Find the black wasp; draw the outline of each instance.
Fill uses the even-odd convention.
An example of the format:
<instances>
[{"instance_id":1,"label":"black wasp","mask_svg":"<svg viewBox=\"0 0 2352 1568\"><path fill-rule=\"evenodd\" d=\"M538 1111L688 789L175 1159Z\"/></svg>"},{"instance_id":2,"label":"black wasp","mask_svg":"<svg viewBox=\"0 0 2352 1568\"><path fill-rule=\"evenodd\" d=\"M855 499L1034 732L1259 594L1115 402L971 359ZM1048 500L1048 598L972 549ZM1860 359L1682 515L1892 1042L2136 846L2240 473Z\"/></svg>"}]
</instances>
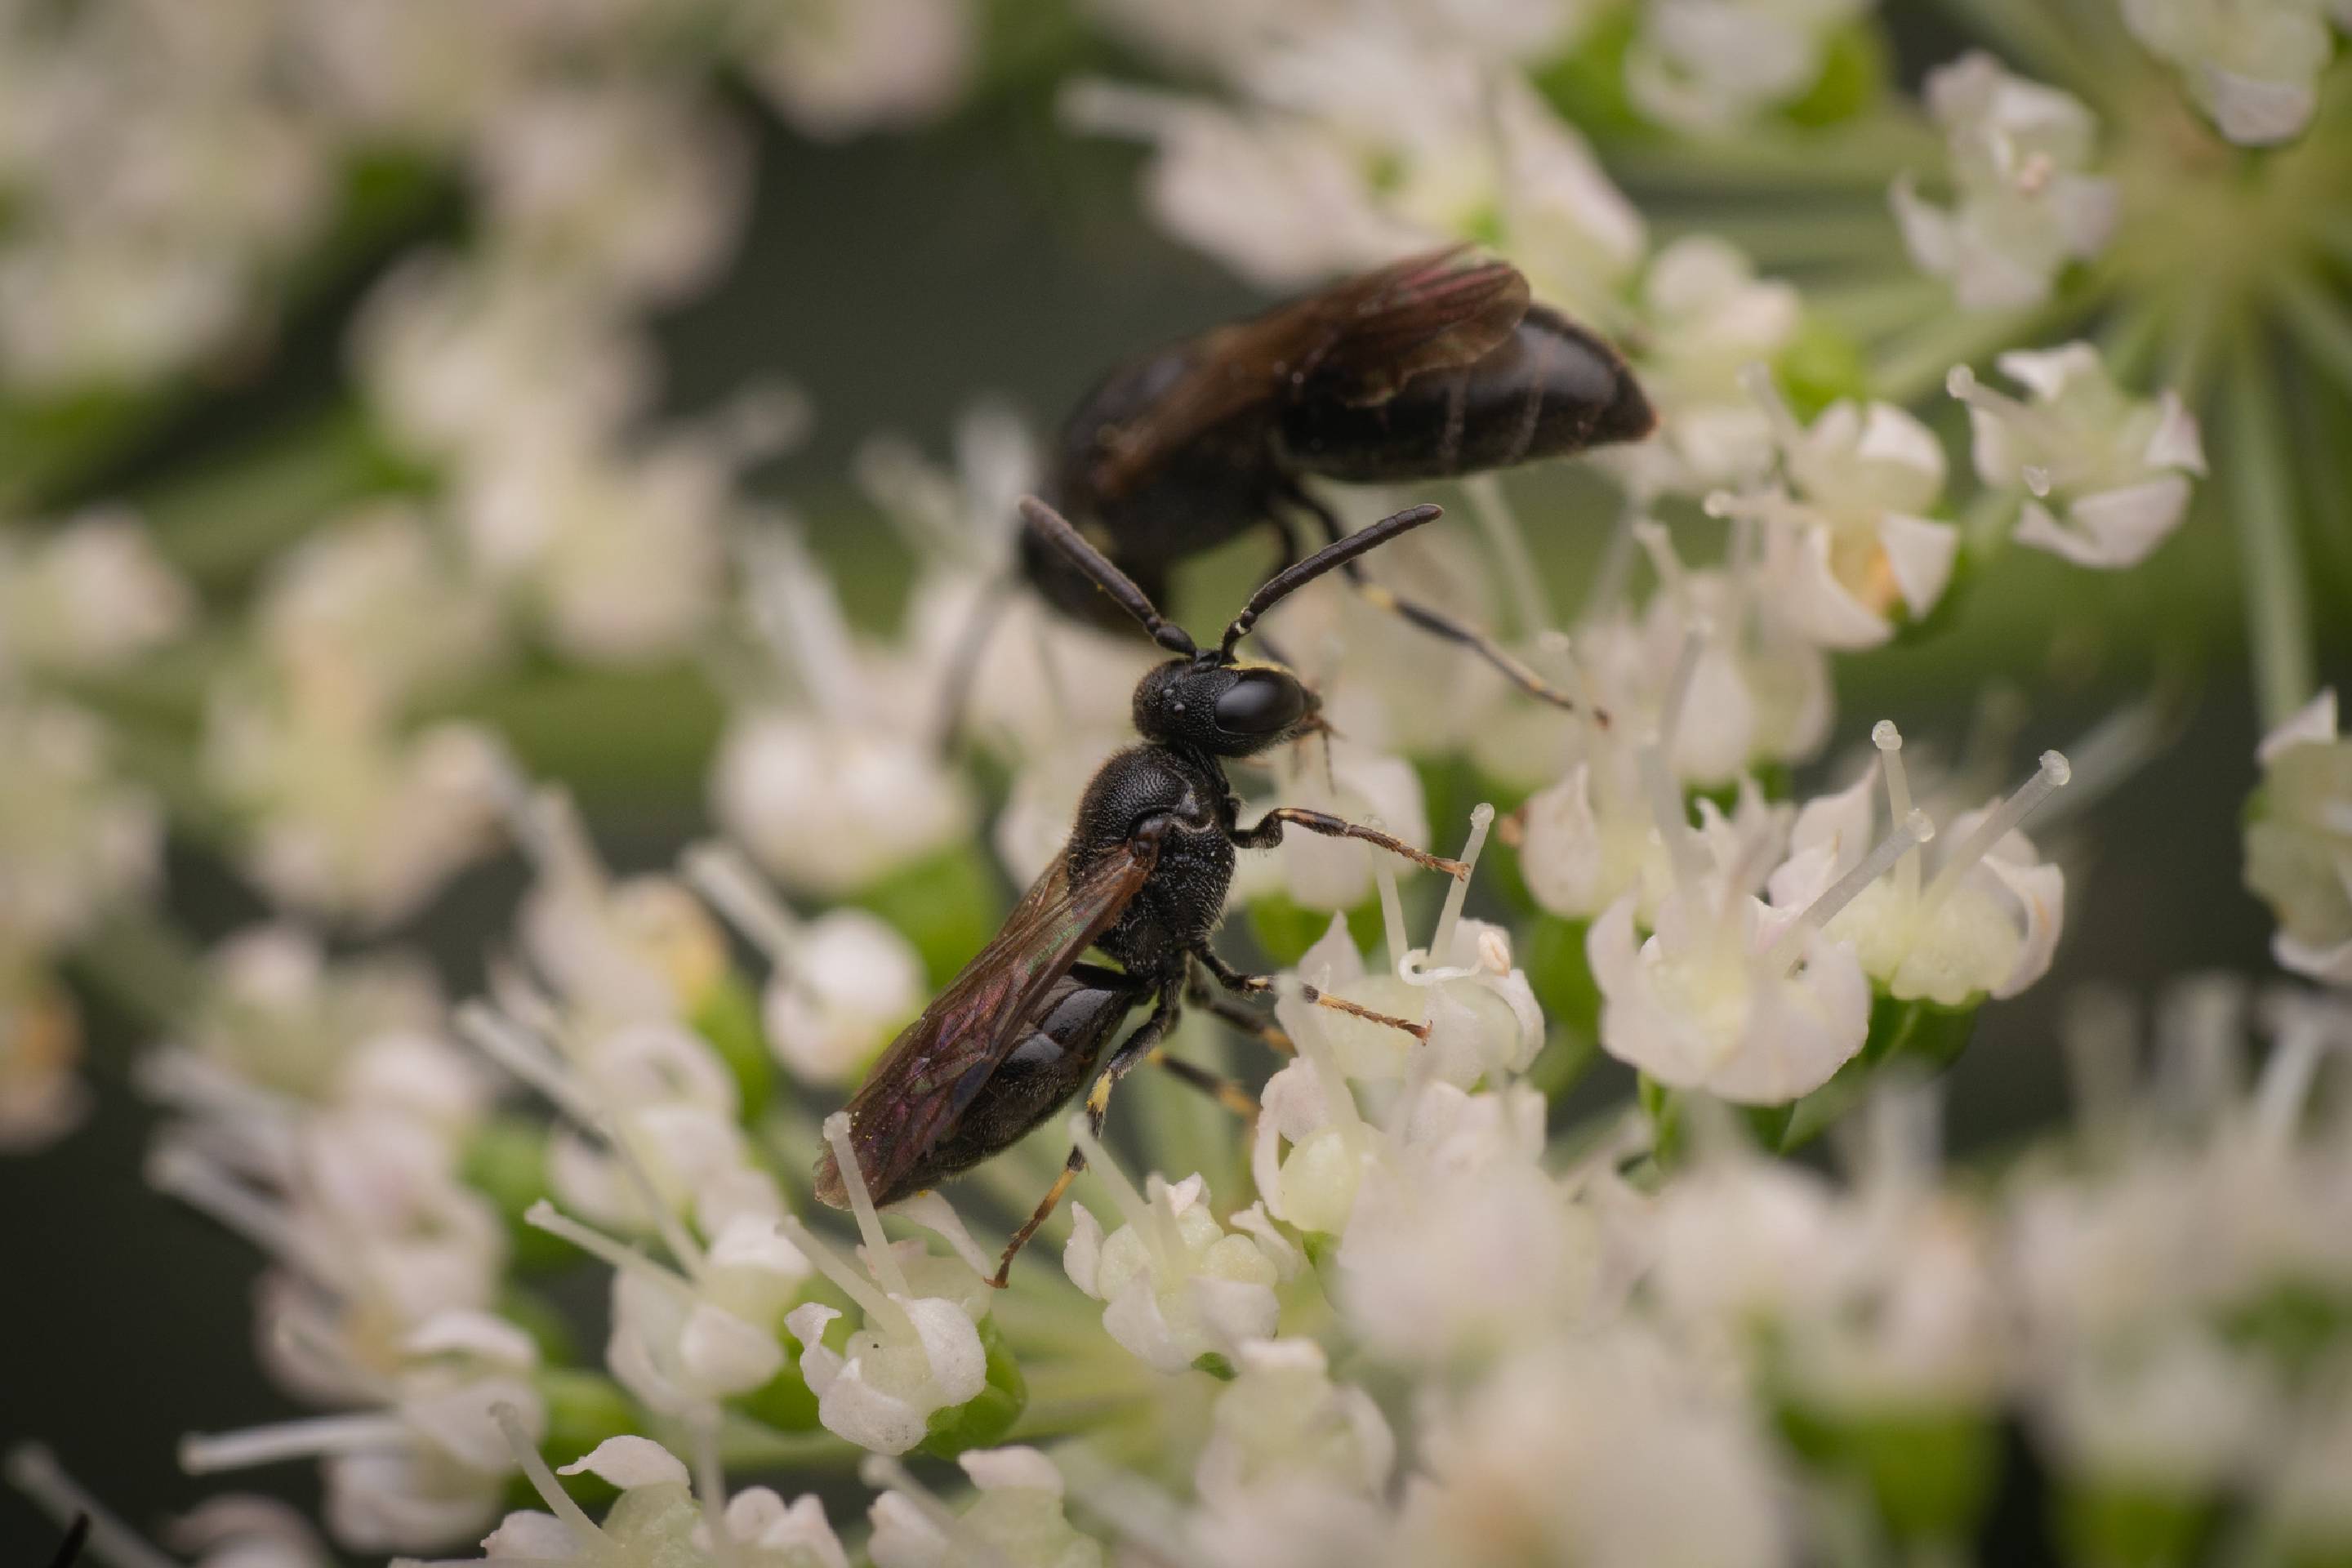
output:
<instances>
[{"instance_id":1,"label":"black wasp","mask_svg":"<svg viewBox=\"0 0 2352 1568\"><path fill-rule=\"evenodd\" d=\"M1341 524L1304 486L1309 476L1350 482L1422 481L1474 474L1647 437L1656 425L1652 407L1620 354L1587 329L1531 299L1527 278L1501 260L1465 265L1458 247L1407 259L1159 350L1112 371L1084 400L1065 425L1054 460L1052 497L1147 597L1164 601L1170 567L1255 527L1279 530L1286 561L1298 559L1300 518L1336 541ZM1526 690L1567 707L1570 700L1481 631L1370 584L1352 562L1347 574L1371 600L1428 631L1475 649ZM1057 608L1082 618L1114 617L1087 569L1034 532L1023 539L1022 573Z\"/></svg>"},{"instance_id":2,"label":"black wasp","mask_svg":"<svg viewBox=\"0 0 2352 1568\"><path fill-rule=\"evenodd\" d=\"M1258 1016L1201 984L1195 967L1234 994L1266 993L1271 979L1235 972L1208 946L1223 915L1237 848L1274 847L1288 826L1363 840L1455 877L1466 870L1378 831L1315 810L1278 806L1244 828L1223 762L1258 754L1322 728L1317 697L1285 668L1240 661L1234 648L1270 606L1311 580L1440 515L1437 506L1418 506L1337 541L1276 574L1255 593L1214 648L1203 648L1161 616L1142 590L1050 508L1031 497L1021 503L1028 531L1174 656L1148 671L1136 689L1132 714L1144 742L1110 757L1087 786L1065 854L1036 879L993 939L882 1056L848 1106L851 1146L875 1203L893 1204L983 1161L1020 1140L1093 1079L1086 1111L1098 1130L1114 1084L1137 1064L1151 1059L1245 1104L1241 1094L1160 1049L1187 995L1264 1037L1276 1038ZM1013 1258L1047 1216L1084 1162L1074 1148L1059 1180L1006 1248L994 1283L1003 1284ZM838 1208L848 1202L835 1155L828 1149L815 1169L816 1195ZM1311 999L1425 1036L1425 1028L1308 992ZM1105 1057L1110 1040L1133 1008L1150 1002L1150 1016ZM1119 969L1079 961L1091 946L1118 962Z\"/></svg>"}]
</instances>

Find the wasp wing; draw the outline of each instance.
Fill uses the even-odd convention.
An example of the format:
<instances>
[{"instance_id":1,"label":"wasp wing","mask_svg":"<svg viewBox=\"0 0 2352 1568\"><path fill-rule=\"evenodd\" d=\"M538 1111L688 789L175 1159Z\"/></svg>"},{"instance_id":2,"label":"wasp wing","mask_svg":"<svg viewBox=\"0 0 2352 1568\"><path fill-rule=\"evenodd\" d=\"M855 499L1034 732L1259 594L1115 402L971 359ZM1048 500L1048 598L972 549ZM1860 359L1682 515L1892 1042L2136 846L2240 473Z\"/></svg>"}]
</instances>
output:
<instances>
[{"instance_id":1,"label":"wasp wing","mask_svg":"<svg viewBox=\"0 0 2352 1568\"><path fill-rule=\"evenodd\" d=\"M1097 493L1116 498L1170 453L1254 406L1271 403L1310 380L1350 405L1383 402L1416 374L1475 362L1506 341L1529 308L1530 292L1526 278L1506 261L1460 266L1464 247L1413 257L1287 303L1256 318L1217 329L1201 339L1190 367L1143 415L1108 433L1093 475Z\"/></svg>"},{"instance_id":2,"label":"wasp wing","mask_svg":"<svg viewBox=\"0 0 2352 1568\"><path fill-rule=\"evenodd\" d=\"M853 1149L877 1203L891 1202L911 1169L955 1121L1020 1039L1052 986L1117 920L1147 879L1159 856L1157 840L1138 840L1116 848L1074 877L1061 858L1039 876L989 943L884 1053L848 1105ZM819 1197L844 1203L835 1155L828 1149L821 1159L815 1182Z\"/></svg>"}]
</instances>

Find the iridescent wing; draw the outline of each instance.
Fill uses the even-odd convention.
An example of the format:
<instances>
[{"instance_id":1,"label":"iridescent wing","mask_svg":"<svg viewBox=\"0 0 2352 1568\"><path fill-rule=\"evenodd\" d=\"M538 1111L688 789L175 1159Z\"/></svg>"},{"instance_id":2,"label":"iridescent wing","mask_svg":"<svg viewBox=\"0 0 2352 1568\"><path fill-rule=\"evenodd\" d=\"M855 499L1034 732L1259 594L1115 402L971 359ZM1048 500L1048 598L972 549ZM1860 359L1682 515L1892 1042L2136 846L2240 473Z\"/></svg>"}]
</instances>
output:
<instances>
[{"instance_id":1,"label":"iridescent wing","mask_svg":"<svg viewBox=\"0 0 2352 1568\"><path fill-rule=\"evenodd\" d=\"M1142 416L1106 434L1092 478L1097 494L1115 498L1167 456L1227 420L1313 381L1319 393L1355 405L1381 403L1418 374L1473 363L1503 343L1526 314L1531 295L1525 277L1505 261L1462 266L1459 247L1421 256L1365 274L1202 336L1190 368Z\"/></svg>"},{"instance_id":2,"label":"iridescent wing","mask_svg":"<svg viewBox=\"0 0 2352 1568\"><path fill-rule=\"evenodd\" d=\"M1076 878L1060 858L1034 881L994 938L882 1055L849 1104L852 1142L869 1189L879 1202L894 1201L898 1184L962 1113L1029 1027L1048 992L1128 906L1157 864L1158 844L1153 840L1131 842L1109 852ZM817 1196L838 1205L845 1202L835 1156L828 1149L815 1173Z\"/></svg>"}]
</instances>

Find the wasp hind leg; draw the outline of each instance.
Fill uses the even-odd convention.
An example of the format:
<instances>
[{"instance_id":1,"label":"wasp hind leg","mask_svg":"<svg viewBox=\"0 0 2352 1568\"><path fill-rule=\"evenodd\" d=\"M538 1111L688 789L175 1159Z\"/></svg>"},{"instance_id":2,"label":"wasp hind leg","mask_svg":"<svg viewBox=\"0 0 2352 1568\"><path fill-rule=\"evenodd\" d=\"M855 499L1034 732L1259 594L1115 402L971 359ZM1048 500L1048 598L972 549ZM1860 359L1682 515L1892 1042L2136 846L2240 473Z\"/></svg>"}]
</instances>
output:
<instances>
[{"instance_id":1,"label":"wasp hind leg","mask_svg":"<svg viewBox=\"0 0 2352 1568\"><path fill-rule=\"evenodd\" d=\"M1096 1079L1086 1098L1085 1110L1090 1130L1098 1137L1105 1124L1110 1095L1118 1081L1135 1067L1166 1056L1160 1046L1181 1015L1177 991L1172 985L1161 992L1150 1016L1117 1048ZM1086 1163L1082 1150L1073 1147L1048 1193L1014 1234L1001 1256L999 1268L991 1282L998 1289L1006 1287L1013 1261L1055 1209Z\"/></svg>"}]
</instances>

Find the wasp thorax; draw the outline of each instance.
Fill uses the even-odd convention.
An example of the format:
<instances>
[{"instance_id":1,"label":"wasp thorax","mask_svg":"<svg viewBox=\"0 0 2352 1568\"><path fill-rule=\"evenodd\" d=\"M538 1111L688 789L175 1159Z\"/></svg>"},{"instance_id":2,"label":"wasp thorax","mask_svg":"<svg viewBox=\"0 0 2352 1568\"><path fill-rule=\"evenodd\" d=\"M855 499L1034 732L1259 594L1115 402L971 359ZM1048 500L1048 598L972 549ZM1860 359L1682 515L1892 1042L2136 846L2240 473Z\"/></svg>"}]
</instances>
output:
<instances>
[{"instance_id":1,"label":"wasp thorax","mask_svg":"<svg viewBox=\"0 0 2352 1568\"><path fill-rule=\"evenodd\" d=\"M1197 747L1214 755L1234 757L1255 754L1297 735L1312 723L1318 706L1313 694L1290 672L1269 666L1235 666L1203 658L1180 658L1160 665L1146 674L1136 691L1133 712L1138 731L1151 741Z\"/></svg>"}]
</instances>

